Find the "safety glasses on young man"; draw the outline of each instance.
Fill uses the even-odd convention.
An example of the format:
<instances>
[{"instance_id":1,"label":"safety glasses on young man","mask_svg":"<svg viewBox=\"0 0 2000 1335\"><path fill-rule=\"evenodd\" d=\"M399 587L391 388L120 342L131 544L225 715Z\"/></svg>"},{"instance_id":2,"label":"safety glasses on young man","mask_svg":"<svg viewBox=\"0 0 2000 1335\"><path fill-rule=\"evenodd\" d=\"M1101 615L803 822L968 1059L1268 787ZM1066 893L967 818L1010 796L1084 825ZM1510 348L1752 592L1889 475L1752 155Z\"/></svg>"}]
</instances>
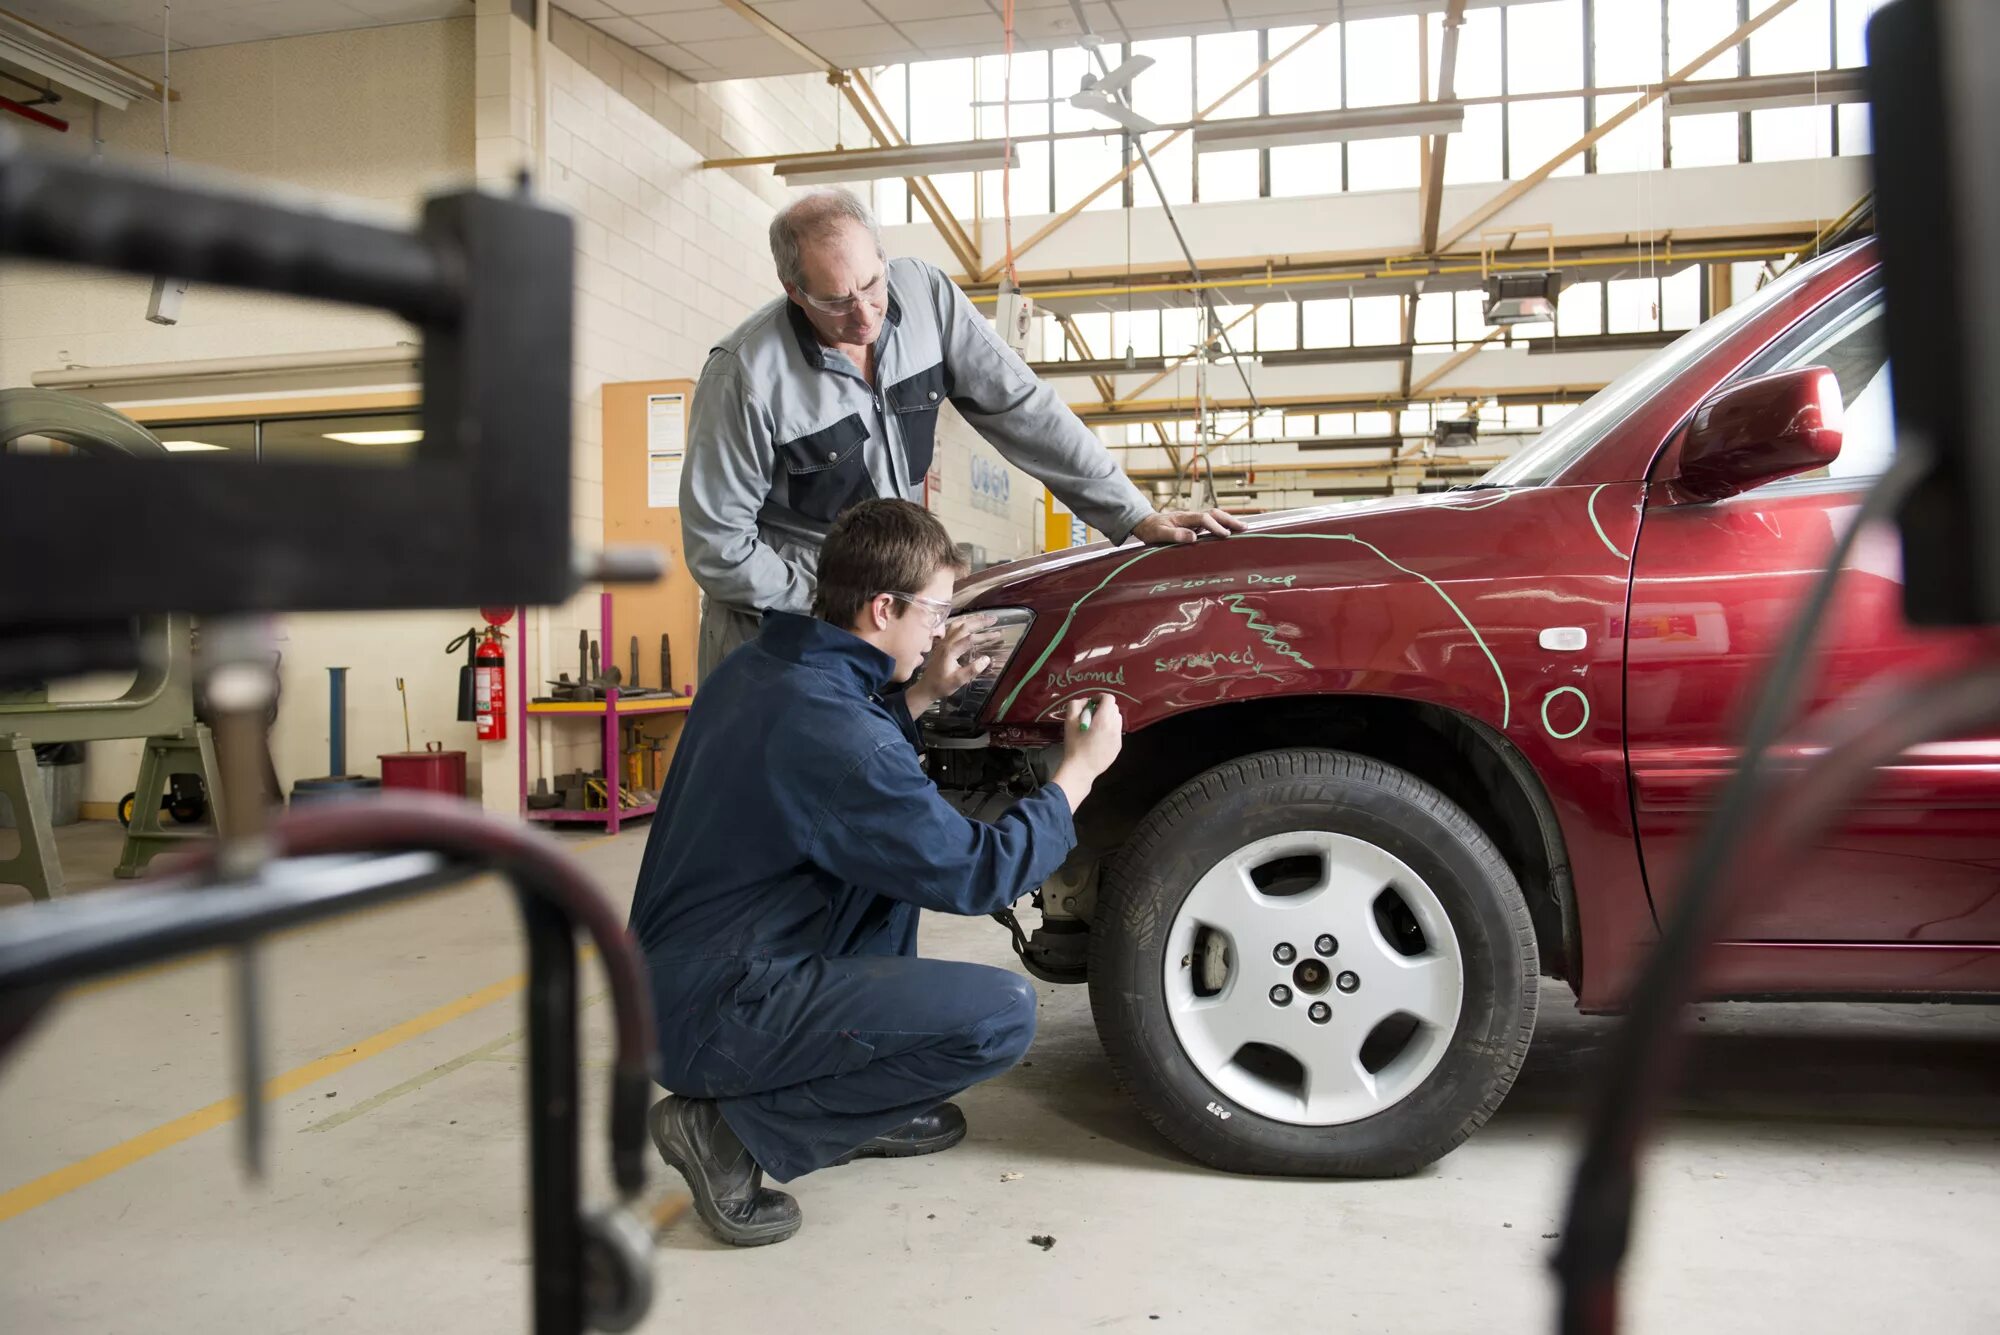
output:
<instances>
[{"instance_id":1,"label":"safety glasses on young man","mask_svg":"<svg viewBox=\"0 0 2000 1335\"><path fill-rule=\"evenodd\" d=\"M949 602L912 594L892 592L888 594L894 600L908 604L924 615L930 628L935 629L943 624L950 617L952 608Z\"/></svg>"},{"instance_id":2,"label":"safety glasses on young man","mask_svg":"<svg viewBox=\"0 0 2000 1335\"><path fill-rule=\"evenodd\" d=\"M849 314L856 308L857 302L865 302L872 306L879 306L884 303L887 291L887 278L886 271L855 295L837 298L821 298L808 293L802 288L798 289L799 296L812 308L824 314L836 316Z\"/></svg>"}]
</instances>

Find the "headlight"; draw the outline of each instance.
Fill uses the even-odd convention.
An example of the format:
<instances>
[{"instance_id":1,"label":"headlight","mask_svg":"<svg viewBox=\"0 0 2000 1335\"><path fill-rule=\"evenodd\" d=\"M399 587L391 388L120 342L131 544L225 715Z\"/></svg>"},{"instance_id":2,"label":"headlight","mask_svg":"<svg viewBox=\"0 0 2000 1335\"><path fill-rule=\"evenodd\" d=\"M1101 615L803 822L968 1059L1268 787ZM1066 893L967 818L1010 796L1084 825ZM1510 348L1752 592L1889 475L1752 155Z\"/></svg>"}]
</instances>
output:
<instances>
[{"instance_id":1,"label":"headlight","mask_svg":"<svg viewBox=\"0 0 2000 1335\"><path fill-rule=\"evenodd\" d=\"M1024 639L1033 620L1033 613L1025 609L999 609L963 613L947 623L947 630L969 620L991 619L992 625L979 633L973 657L988 656L991 662L973 681L954 695L936 705L925 715L925 722L943 732L964 734L976 732L979 718L990 699L1000 678Z\"/></svg>"}]
</instances>

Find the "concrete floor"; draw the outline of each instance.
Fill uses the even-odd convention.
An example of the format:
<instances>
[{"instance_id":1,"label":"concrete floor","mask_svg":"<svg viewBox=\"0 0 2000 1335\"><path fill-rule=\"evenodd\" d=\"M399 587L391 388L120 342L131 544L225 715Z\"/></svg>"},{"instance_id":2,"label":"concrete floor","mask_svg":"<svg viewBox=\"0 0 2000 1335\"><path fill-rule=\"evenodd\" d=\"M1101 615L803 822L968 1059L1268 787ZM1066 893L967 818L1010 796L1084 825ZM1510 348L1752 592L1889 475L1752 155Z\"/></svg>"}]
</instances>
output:
<instances>
[{"instance_id":1,"label":"concrete floor","mask_svg":"<svg viewBox=\"0 0 2000 1335\"><path fill-rule=\"evenodd\" d=\"M474 888L278 939L268 952L271 1072L320 1063L271 1106L271 1173L261 1187L241 1179L228 1107L189 1119L229 1093L228 975L214 959L118 981L71 998L0 1074L0 1326L20 1332L411 1331L526 1329L525 1149L518 994L474 996L524 967L510 905L490 886ZM1040 1037L1026 1065L964 1097L972 1137L944 1156L831 1170L796 1184L806 1229L784 1246L740 1253L714 1244L688 1213L662 1235L651 1330L996 1331L1324 1329L1397 1332L1552 1329L1549 1273L1577 1118L1612 1022L1578 1016L1561 989L1548 988L1535 1047L1515 1092L1487 1129L1430 1171L1402 1182L1339 1183L1231 1178L1196 1168L1155 1136L1108 1079L1082 989L1045 989ZM1979 1007L1726 1006L1701 1011L1697 1070L1667 1140L1651 1157L1627 1305L1634 1332L1990 1332L2000 1328L1993 1236L2000 1219L2000 1012ZM926 953L1008 963L1003 935L984 919L927 922ZM574 846L619 903L628 897L644 826L607 841L574 836ZM607 1030L601 1003L588 1013L589 1179L605 1199L601 1098ZM115 856L115 830L86 826L62 833L75 887L101 883Z\"/></svg>"}]
</instances>

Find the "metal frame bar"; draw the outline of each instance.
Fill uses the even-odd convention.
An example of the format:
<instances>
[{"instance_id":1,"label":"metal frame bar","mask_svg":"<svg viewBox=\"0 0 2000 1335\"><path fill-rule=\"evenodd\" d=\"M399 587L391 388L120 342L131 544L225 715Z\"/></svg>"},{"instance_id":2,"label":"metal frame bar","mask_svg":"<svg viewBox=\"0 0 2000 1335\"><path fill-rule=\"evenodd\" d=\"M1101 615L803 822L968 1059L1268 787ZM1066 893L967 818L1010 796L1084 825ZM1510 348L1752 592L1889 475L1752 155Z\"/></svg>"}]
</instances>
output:
<instances>
[{"instance_id":1,"label":"metal frame bar","mask_svg":"<svg viewBox=\"0 0 2000 1335\"><path fill-rule=\"evenodd\" d=\"M1054 317L1062 328L1067 342L1074 347L1086 362L1093 362L1097 360L1080 330L1076 327L1074 316L1057 312ZM1118 401L1114 379L1102 374L1092 373L1090 377L1094 386L1098 391L1103 405L1107 408L1115 407ZM1154 422L1153 426L1162 447L1171 447L1173 443L1169 439L1162 423Z\"/></svg>"},{"instance_id":2,"label":"metal frame bar","mask_svg":"<svg viewBox=\"0 0 2000 1335\"><path fill-rule=\"evenodd\" d=\"M231 473L226 487L211 470L158 460L84 460L0 454L0 568L65 570L66 581L0 580L0 621L114 621L144 607L201 613L413 608L565 601L579 581L570 514L571 361L574 225L566 215L526 200L468 192L432 198L416 231L379 227L218 190L170 184L162 175L29 151L11 131L0 130L0 254L376 307L406 317L422 330L424 440L411 464L394 472L363 465L304 463ZM174 561L129 563L103 545L101 531L116 531L143 550L174 552ZM72 517L87 512L99 522L79 527ZM648 554L642 573L657 574L657 557Z\"/></svg>"},{"instance_id":3,"label":"metal frame bar","mask_svg":"<svg viewBox=\"0 0 2000 1335\"><path fill-rule=\"evenodd\" d=\"M974 271L978 282L989 282L1010 264L1063 228L1101 195L1124 182L1144 165L1143 153L1019 244L988 269ZM1196 114L1188 124L1173 130L1157 143L1149 146L1143 145L1137 136L1130 136L1135 146L1150 152L1161 152L1190 131L1193 126L1204 122L1219 108L1245 89L1260 80L1275 66L1331 26L1320 23L1276 55L1263 62L1257 69Z\"/></svg>"},{"instance_id":4,"label":"metal frame bar","mask_svg":"<svg viewBox=\"0 0 2000 1335\"><path fill-rule=\"evenodd\" d=\"M576 930L588 929L611 980L619 1050L612 1079L612 1172L622 1198L633 1201L645 1185L645 1109L651 1086L652 1023L636 948L610 908L564 854L544 841L445 799L353 799L293 814L273 828L277 847L293 859L266 862L241 877L216 879L203 867L165 883L59 901L0 921L0 1054L24 1033L64 988L107 974L229 946L246 953L271 932L441 890L495 869L509 876L529 945L528 1024L533 1329L540 1335L580 1335L589 1312L581 1183ZM262 1138L262 1065L253 1040L260 1025L253 988L244 1023L244 1135L253 1168ZM384 854L329 862L317 856L346 851Z\"/></svg>"},{"instance_id":5,"label":"metal frame bar","mask_svg":"<svg viewBox=\"0 0 2000 1335\"><path fill-rule=\"evenodd\" d=\"M1505 333L1507 329L1503 327L1491 329L1475 343L1458 351L1443 363L1414 384L1407 386L1404 391L1404 399L1411 399L1424 394L1439 381L1463 365Z\"/></svg>"},{"instance_id":6,"label":"metal frame bar","mask_svg":"<svg viewBox=\"0 0 2000 1335\"><path fill-rule=\"evenodd\" d=\"M1505 404L1581 403L1604 386L1600 383L1580 382L1539 386L1455 386L1414 392L1403 402L1374 393L1261 397L1255 405L1248 399L1210 399L1206 407L1213 412L1246 412L1259 409L1287 414L1386 410L1437 400L1494 400ZM1166 421L1196 420L1200 410L1187 399L1157 399L1144 401L1127 401L1109 412L1094 404L1070 404L1071 409L1088 427Z\"/></svg>"},{"instance_id":7,"label":"metal frame bar","mask_svg":"<svg viewBox=\"0 0 2000 1335\"><path fill-rule=\"evenodd\" d=\"M826 74L829 83L838 88L882 147L907 147L907 141L895 127L894 119L876 98L864 75L843 69L743 0L722 0L729 9L803 61ZM943 201L930 177L920 174L903 178L942 236L968 276L980 273L979 250ZM724 160L713 165L753 165L749 162Z\"/></svg>"},{"instance_id":8,"label":"metal frame bar","mask_svg":"<svg viewBox=\"0 0 2000 1335\"><path fill-rule=\"evenodd\" d=\"M1203 340L1198 349L1169 360L1162 370L1138 386L1131 393L1116 400L1121 404L1128 402L1162 382L1181 367L1215 346L1220 335L1211 334ZM1229 332L1253 317L1263 303L1252 304L1248 310L1223 328L1223 332Z\"/></svg>"},{"instance_id":9,"label":"metal frame bar","mask_svg":"<svg viewBox=\"0 0 2000 1335\"><path fill-rule=\"evenodd\" d=\"M968 277L981 273L980 251L946 204L934 183L926 176L904 177L912 196L918 200ZM908 144L864 75L854 72L839 74L837 81L845 98L855 109L871 133L887 146L903 146ZM829 79L833 80L837 72L829 65Z\"/></svg>"},{"instance_id":10,"label":"metal frame bar","mask_svg":"<svg viewBox=\"0 0 2000 1335\"><path fill-rule=\"evenodd\" d=\"M1443 181L1449 135L1437 135L1429 140L1419 201L1422 252L1427 255L1436 253L1440 218ZM1437 95L1439 101L1454 101L1456 64L1460 32L1463 26L1466 0L1451 0L1443 18L1439 81ZM1427 82L1428 72L1426 60L1425 78ZM1428 31L1427 24L1419 30Z\"/></svg>"},{"instance_id":11,"label":"metal frame bar","mask_svg":"<svg viewBox=\"0 0 2000 1335\"><path fill-rule=\"evenodd\" d=\"M1713 60L1738 46L1769 22L1790 8L1797 0L1774 0L1770 7L1740 25L1731 34L1667 77L1661 84L1648 87L1631 104L1611 116L1528 174L1505 188L1454 225L1454 230L1437 246L1438 252L1448 250L1491 218L1529 193L1577 154L1586 151L1675 86L1685 82Z\"/></svg>"},{"instance_id":12,"label":"metal frame bar","mask_svg":"<svg viewBox=\"0 0 2000 1335\"><path fill-rule=\"evenodd\" d=\"M1132 285L1100 284L1024 288L1038 300L1097 298L1120 298L1134 294L1405 281L1551 267L1546 256L1530 261L1506 261L1443 263L1436 259L1387 257L1345 262L1303 260L1293 270L1259 264L1254 272L1227 277L1183 278L1177 275ZM1655 258L1662 266L1726 260L1773 260L1796 253L1799 243L1809 241L1815 233L1802 222L1795 233L1799 241L1784 240L1775 244L1740 246L1699 244L1695 249L1676 250L1668 239L1646 248L1632 245L1575 247L1574 243L1559 243L1556 264L1564 269L1627 266L1637 258ZM968 298L977 305L994 301L993 293L972 292Z\"/></svg>"}]
</instances>

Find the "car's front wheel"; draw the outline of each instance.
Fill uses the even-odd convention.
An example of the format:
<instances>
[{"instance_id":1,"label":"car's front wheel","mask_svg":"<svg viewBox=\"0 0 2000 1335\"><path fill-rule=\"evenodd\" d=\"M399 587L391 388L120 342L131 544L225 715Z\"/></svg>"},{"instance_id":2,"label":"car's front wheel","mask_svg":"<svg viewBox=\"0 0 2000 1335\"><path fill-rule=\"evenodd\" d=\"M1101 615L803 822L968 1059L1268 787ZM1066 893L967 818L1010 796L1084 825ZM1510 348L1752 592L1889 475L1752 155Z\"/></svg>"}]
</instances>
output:
<instances>
[{"instance_id":1,"label":"car's front wheel","mask_svg":"<svg viewBox=\"0 0 2000 1335\"><path fill-rule=\"evenodd\" d=\"M1438 791L1404 772L1351 754L1316 749L1260 753L1215 767L1180 788L1147 816L1106 874L1093 924L1089 974L1094 1017L1115 1070L1157 1129L1196 1158L1231 1171L1296 1175L1392 1176L1412 1172L1449 1152L1492 1115L1514 1080L1532 1037L1537 1003L1537 951L1529 913L1515 879L1484 831Z\"/></svg>"}]
</instances>

